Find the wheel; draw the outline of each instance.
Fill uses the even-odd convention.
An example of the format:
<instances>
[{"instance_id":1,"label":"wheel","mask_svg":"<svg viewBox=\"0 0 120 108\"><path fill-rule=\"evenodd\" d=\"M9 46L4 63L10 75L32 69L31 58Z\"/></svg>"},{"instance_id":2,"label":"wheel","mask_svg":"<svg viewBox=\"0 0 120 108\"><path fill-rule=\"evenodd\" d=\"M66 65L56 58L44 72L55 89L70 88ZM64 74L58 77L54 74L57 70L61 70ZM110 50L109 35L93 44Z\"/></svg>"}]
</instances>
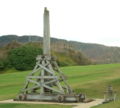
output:
<instances>
[{"instance_id":1,"label":"wheel","mask_svg":"<svg viewBox=\"0 0 120 108\"><path fill-rule=\"evenodd\" d=\"M64 102L64 96L60 95L58 97L58 102Z\"/></svg>"},{"instance_id":2,"label":"wheel","mask_svg":"<svg viewBox=\"0 0 120 108\"><path fill-rule=\"evenodd\" d=\"M26 98L26 95L22 94L20 94L18 98L19 98L20 101L26 100L27 96Z\"/></svg>"}]
</instances>

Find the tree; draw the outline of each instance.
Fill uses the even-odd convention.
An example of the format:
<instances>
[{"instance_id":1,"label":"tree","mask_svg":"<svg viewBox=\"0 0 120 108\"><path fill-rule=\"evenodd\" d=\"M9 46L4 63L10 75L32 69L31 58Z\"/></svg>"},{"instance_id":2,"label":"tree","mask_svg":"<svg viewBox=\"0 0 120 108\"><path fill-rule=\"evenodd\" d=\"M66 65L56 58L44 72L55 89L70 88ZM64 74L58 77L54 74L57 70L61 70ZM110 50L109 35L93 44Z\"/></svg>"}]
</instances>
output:
<instances>
[{"instance_id":1,"label":"tree","mask_svg":"<svg viewBox=\"0 0 120 108\"><path fill-rule=\"evenodd\" d=\"M12 66L18 70L28 70L33 68L36 62L36 56L41 54L42 53L42 49L31 45L25 45L23 46L22 46L18 48L12 49L9 53L8 57L10 62Z\"/></svg>"},{"instance_id":2,"label":"tree","mask_svg":"<svg viewBox=\"0 0 120 108\"><path fill-rule=\"evenodd\" d=\"M5 66L3 61L0 61L0 70L4 70Z\"/></svg>"}]
</instances>

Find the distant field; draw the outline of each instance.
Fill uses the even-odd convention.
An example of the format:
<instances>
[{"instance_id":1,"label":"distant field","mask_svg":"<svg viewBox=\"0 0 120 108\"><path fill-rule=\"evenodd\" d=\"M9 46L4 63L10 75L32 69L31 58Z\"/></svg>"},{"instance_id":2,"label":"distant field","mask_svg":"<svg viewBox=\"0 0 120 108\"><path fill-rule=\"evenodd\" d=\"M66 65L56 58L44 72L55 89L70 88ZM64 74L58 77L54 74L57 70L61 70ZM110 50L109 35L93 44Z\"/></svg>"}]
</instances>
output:
<instances>
[{"instance_id":1,"label":"distant field","mask_svg":"<svg viewBox=\"0 0 120 108\"><path fill-rule=\"evenodd\" d=\"M106 89L106 86L110 84L112 84L113 88L117 91L117 97L120 98L120 64L106 64L102 65L98 65L80 66L76 66L64 67L60 69L68 76L68 82L71 86L77 93L84 92L88 97L97 98L103 98L103 93ZM12 73L12 70L9 70L9 73L5 74L1 74L0 77L0 100L2 100L14 98L16 97L20 90L23 86L25 82L25 79L28 74L31 71L24 71L18 72L14 70L13 69L14 73ZM109 103L111 104L106 104L99 107L94 107L97 108L119 108L117 107L103 107L106 105L112 105L115 103ZM12 105L13 104L10 105L14 107L8 107L10 108L27 108L28 106L23 107L24 105L21 107L19 107L19 105L15 107L16 106ZM5 107L9 104L1 104L0 103L0 108L9 108L7 107ZM120 104L120 102L117 102L116 101L116 106L117 104L118 103ZM40 107L38 104L39 108L46 108L44 107ZM57 107L55 106L53 107L50 108L55 108ZM37 107L38 106L34 107L37 108ZM58 108L60 107L58 106L57 108ZM31 108L33 107L28 107ZM51 106L50 104L49 106ZM67 107L66 105L65 107ZM68 107L70 107L69 105ZM2 107L1 106L2 105Z\"/></svg>"}]
</instances>

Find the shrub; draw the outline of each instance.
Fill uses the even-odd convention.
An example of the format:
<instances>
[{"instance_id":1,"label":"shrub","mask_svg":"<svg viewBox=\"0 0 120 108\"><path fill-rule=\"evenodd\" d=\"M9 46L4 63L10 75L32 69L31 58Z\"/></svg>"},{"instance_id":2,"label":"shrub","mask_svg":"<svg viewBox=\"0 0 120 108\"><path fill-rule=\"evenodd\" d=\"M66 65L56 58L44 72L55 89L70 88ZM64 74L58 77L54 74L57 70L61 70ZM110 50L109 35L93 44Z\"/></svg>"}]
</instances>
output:
<instances>
[{"instance_id":1,"label":"shrub","mask_svg":"<svg viewBox=\"0 0 120 108\"><path fill-rule=\"evenodd\" d=\"M0 70L4 70L5 68L4 62L1 60L0 61Z\"/></svg>"},{"instance_id":2,"label":"shrub","mask_svg":"<svg viewBox=\"0 0 120 108\"><path fill-rule=\"evenodd\" d=\"M31 45L24 45L26 46L22 46L18 48L14 49L9 52L9 60L12 66L18 70L28 70L33 68L36 62L36 56L42 53L42 49Z\"/></svg>"}]
</instances>

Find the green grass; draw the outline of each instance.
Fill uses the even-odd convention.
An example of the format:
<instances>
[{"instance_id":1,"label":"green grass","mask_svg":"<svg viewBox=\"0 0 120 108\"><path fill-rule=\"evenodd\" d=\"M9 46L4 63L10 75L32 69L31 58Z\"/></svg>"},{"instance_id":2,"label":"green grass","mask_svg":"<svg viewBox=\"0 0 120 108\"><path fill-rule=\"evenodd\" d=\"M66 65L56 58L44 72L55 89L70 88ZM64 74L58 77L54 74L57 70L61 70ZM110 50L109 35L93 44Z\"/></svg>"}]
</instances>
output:
<instances>
[{"instance_id":1,"label":"green grass","mask_svg":"<svg viewBox=\"0 0 120 108\"><path fill-rule=\"evenodd\" d=\"M117 92L117 95L119 99L120 97L120 64L102 64L104 65L99 65L81 66L76 66L62 67L61 69L68 78L68 82L71 86L77 93L84 92L88 97L97 98L103 98L103 93L106 89L107 85L112 84L112 85ZM14 98L18 95L20 91L23 87L25 82L26 75L27 76L30 71L23 71L19 72L14 70L13 69L14 73L11 72L11 70L6 74L1 74L0 77L0 100L2 100ZM107 108L105 107L99 107L102 108ZM116 108L118 107L113 107ZM51 106L50 104L49 106ZM5 108L7 108L6 106ZM17 108L16 106L15 108ZM24 108L23 106L22 108ZM25 108L27 108L26 106ZM4 107L4 104L3 105ZM1 105L0 107L1 108Z\"/></svg>"},{"instance_id":2,"label":"green grass","mask_svg":"<svg viewBox=\"0 0 120 108\"><path fill-rule=\"evenodd\" d=\"M97 106L91 108L120 108L120 101L114 101L116 102L106 103L108 104L104 104Z\"/></svg>"},{"instance_id":3,"label":"green grass","mask_svg":"<svg viewBox=\"0 0 120 108\"><path fill-rule=\"evenodd\" d=\"M53 108L71 108L71 106L55 105L47 105L39 104L41 105L35 104L0 104L0 108L48 108L46 107Z\"/></svg>"},{"instance_id":4,"label":"green grass","mask_svg":"<svg viewBox=\"0 0 120 108\"><path fill-rule=\"evenodd\" d=\"M81 91L86 93L88 97L99 98L103 98L103 93L105 90L107 85L112 84L113 86L116 90L119 96L120 92L119 93L120 89L120 76L119 78L120 74L120 64L106 64L104 65L98 65L84 66L80 66L66 67L62 68L62 69L68 77L68 82L70 85L71 83L72 89L73 87L76 92L81 92Z\"/></svg>"}]
</instances>

